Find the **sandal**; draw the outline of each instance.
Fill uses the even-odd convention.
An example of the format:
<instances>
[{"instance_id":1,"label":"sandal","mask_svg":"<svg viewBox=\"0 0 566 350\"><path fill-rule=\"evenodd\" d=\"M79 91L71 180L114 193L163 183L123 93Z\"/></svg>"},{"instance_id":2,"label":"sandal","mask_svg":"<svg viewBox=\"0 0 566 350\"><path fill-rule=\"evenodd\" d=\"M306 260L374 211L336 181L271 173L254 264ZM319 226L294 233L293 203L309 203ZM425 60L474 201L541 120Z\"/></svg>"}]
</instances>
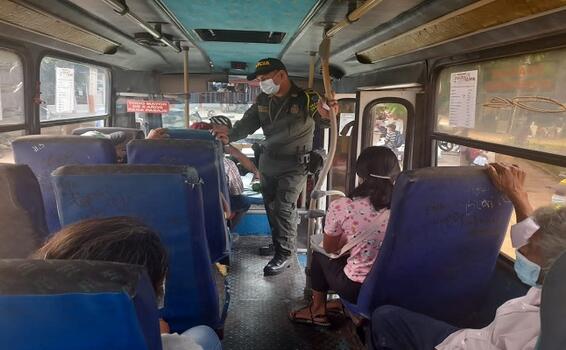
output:
<instances>
[{"instance_id":1,"label":"sandal","mask_svg":"<svg viewBox=\"0 0 566 350\"><path fill-rule=\"evenodd\" d=\"M310 318L298 318L297 316L298 312L306 308L304 308L293 311L289 314L289 318L292 322L304 324L314 325L324 327L330 327L331 325L326 316L327 315L313 315L312 310L312 302L308 306L310 314Z\"/></svg>"},{"instance_id":2,"label":"sandal","mask_svg":"<svg viewBox=\"0 0 566 350\"><path fill-rule=\"evenodd\" d=\"M333 316L342 316L347 314L343 305L338 298L333 300L327 301L326 307L326 311L328 315ZM340 307L329 307L329 304L332 304L335 300L339 306Z\"/></svg>"}]
</instances>

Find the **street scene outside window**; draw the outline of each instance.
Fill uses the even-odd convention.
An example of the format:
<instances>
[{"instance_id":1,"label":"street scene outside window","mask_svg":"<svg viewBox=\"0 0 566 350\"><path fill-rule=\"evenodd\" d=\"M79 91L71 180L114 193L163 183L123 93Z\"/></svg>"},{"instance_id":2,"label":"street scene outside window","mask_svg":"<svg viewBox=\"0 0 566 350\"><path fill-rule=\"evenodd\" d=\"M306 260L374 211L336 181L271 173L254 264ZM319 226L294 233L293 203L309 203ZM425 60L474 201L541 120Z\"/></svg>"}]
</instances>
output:
<instances>
[{"instance_id":1,"label":"street scene outside window","mask_svg":"<svg viewBox=\"0 0 566 350\"><path fill-rule=\"evenodd\" d=\"M370 111L373 121L373 129L372 146L384 146L389 148L397 155L401 168L403 166L405 143L406 129L408 113L406 107L398 103L380 103L373 106Z\"/></svg>"}]
</instances>

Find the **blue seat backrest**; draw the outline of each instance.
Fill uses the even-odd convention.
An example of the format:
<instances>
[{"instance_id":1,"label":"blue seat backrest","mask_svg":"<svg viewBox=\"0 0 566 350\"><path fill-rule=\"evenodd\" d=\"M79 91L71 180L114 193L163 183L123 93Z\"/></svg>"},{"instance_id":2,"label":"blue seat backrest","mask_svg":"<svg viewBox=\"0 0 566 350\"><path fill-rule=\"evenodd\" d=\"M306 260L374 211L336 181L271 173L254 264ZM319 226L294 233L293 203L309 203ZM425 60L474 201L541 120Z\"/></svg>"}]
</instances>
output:
<instances>
[{"instance_id":1,"label":"blue seat backrest","mask_svg":"<svg viewBox=\"0 0 566 350\"><path fill-rule=\"evenodd\" d=\"M25 258L39 247L48 234L40 188L35 176L27 165L0 164L0 200L0 243L0 258Z\"/></svg>"},{"instance_id":2,"label":"blue seat backrest","mask_svg":"<svg viewBox=\"0 0 566 350\"><path fill-rule=\"evenodd\" d=\"M387 304L397 305L458 325L477 307L486 293L507 228L513 205L493 186L483 168L465 167L439 167L413 170L402 173L396 182L391 207L391 214L386 235L376 262L363 284L354 310L367 318L379 306Z\"/></svg>"},{"instance_id":3,"label":"blue seat backrest","mask_svg":"<svg viewBox=\"0 0 566 350\"><path fill-rule=\"evenodd\" d=\"M89 137L73 136L47 136L36 135L32 136L25 136L15 139L12 144L16 164L27 164L36 176L41 189L49 232L53 233L60 229L60 225L50 176L52 171L63 165L74 164L91 164L116 163L116 152L110 140Z\"/></svg>"},{"instance_id":4,"label":"blue seat backrest","mask_svg":"<svg viewBox=\"0 0 566 350\"><path fill-rule=\"evenodd\" d=\"M219 161L220 171L221 174L226 174L223 160L224 156L224 147L222 143L213 136L210 132L205 130L189 129L185 129L181 128L177 129L173 128L169 128L167 132L171 139L198 140L206 140L210 141L214 143L217 151L217 156ZM229 198L229 187L225 176L221 176L220 180L221 186L222 191L228 202Z\"/></svg>"},{"instance_id":5,"label":"blue seat backrest","mask_svg":"<svg viewBox=\"0 0 566 350\"><path fill-rule=\"evenodd\" d=\"M169 267L166 282L165 307L162 311L162 315L174 332L181 332L193 326L204 324L215 328L219 327L219 306L218 293L212 275L212 270L206 241L200 180L195 170L189 167L149 165L93 165L91 166L68 166L60 168L54 172L53 177L62 224L66 225L83 219L100 217L123 216L136 217L158 232L169 256Z\"/></svg>"},{"instance_id":6,"label":"blue seat backrest","mask_svg":"<svg viewBox=\"0 0 566 350\"><path fill-rule=\"evenodd\" d=\"M157 307L153 288L146 272L142 266L108 262L76 260L9 260L0 260L0 341L2 348L24 350L88 350L101 349L124 350L137 349L162 350L159 328Z\"/></svg>"},{"instance_id":7,"label":"blue seat backrest","mask_svg":"<svg viewBox=\"0 0 566 350\"><path fill-rule=\"evenodd\" d=\"M222 174L214 143L204 140L186 140L167 139L163 140L132 140L127 147L129 164L153 164L176 165L187 165L195 168L203 181L203 199L205 218L205 226L211 259L215 262L229 255L229 241L227 228L220 196Z\"/></svg>"}]
</instances>

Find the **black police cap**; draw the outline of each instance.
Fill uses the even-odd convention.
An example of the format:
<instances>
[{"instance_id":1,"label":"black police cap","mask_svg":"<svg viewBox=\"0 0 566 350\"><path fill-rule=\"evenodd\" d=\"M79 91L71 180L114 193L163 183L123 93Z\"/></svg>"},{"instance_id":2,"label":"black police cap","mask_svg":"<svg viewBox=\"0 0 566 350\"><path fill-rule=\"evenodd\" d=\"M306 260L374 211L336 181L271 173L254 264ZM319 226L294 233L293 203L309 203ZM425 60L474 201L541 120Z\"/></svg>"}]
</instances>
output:
<instances>
[{"instance_id":1,"label":"black police cap","mask_svg":"<svg viewBox=\"0 0 566 350\"><path fill-rule=\"evenodd\" d=\"M279 59L273 58L266 58L260 60L256 63L255 72L248 75L247 78L248 80L252 80L256 79L258 75L262 75L277 70L286 70L285 66Z\"/></svg>"}]
</instances>

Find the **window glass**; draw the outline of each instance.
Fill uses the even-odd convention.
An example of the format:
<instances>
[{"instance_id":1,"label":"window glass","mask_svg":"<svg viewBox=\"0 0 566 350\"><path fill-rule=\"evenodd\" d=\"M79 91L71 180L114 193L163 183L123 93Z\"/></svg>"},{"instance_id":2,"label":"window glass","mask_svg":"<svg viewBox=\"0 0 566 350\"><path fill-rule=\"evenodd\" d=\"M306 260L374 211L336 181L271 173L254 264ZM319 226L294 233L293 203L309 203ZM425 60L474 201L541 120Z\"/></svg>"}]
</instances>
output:
<instances>
[{"instance_id":1,"label":"window glass","mask_svg":"<svg viewBox=\"0 0 566 350\"><path fill-rule=\"evenodd\" d=\"M104 123L103 119L98 121L94 121L78 123L68 124L57 126L44 127L40 130L42 135L72 135L72 131L77 128L94 127L104 127Z\"/></svg>"},{"instance_id":2,"label":"window glass","mask_svg":"<svg viewBox=\"0 0 566 350\"><path fill-rule=\"evenodd\" d=\"M440 74L437 87L436 112L437 116L436 131L467 138L556 154L566 154L566 91L561 84L566 78L566 50L550 51L446 68Z\"/></svg>"},{"instance_id":3,"label":"window glass","mask_svg":"<svg viewBox=\"0 0 566 350\"><path fill-rule=\"evenodd\" d=\"M25 122L24 117L24 83L23 68L21 60L16 54L4 50L0 50L0 125L15 124L22 124Z\"/></svg>"},{"instance_id":4,"label":"window glass","mask_svg":"<svg viewBox=\"0 0 566 350\"><path fill-rule=\"evenodd\" d=\"M441 141L437 141L437 166L482 166L490 162L503 162L511 164L515 164L522 168L527 174L525 186L529 196L529 200L535 209L544 206L552 204L566 205L566 168L556 166L524 159L486 151L479 149L467 147ZM506 237L502 247L502 252L513 258L515 257L515 251L512 247L509 235L510 230L510 226L517 222L514 213L511 219Z\"/></svg>"},{"instance_id":5,"label":"window glass","mask_svg":"<svg viewBox=\"0 0 566 350\"><path fill-rule=\"evenodd\" d=\"M340 108L340 113L338 117L338 134L335 157L334 155L333 165L330 171L331 185L333 190L338 190L346 194L348 164L351 153L351 140L353 127L353 123L355 120L355 109L356 103L355 99L342 99L338 101Z\"/></svg>"},{"instance_id":6,"label":"window glass","mask_svg":"<svg viewBox=\"0 0 566 350\"><path fill-rule=\"evenodd\" d=\"M18 131L0 133L0 163L14 163L13 153L11 145L11 142L18 137L25 135L25 133L22 129Z\"/></svg>"},{"instance_id":7,"label":"window glass","mask_svg":"<svg viewBox=\"0 0 566 350\"><path fill-rule=\"evenodd\" d=\"M407 120L408 113L406 107L398 103L380 103L372 106L370 112L373 122L373 128L371 145L376 146L384 146L392 149L397 156L402 168L405 145L405 140Z\"/></svg>"},{"instance_id":8,"label":"window glass","mask_svg":"<svg viewBox=\"0 0 566 350\"><path fill-rule=\"evenodd\" d=\"M83 63L77 63L45 56L42 61L40 67L41 97L42 103L40 107L40 118L41 122L56 120L108 115L109 109L108 92L110 88L109 83L109 69Z\"/></svg>"},{"instance_id":9,"label":"window glass","mask_svg":"<svg viewBox=\"0 0 566 350\"><path fill-rule=\"evenodd\" d=\"M192 93L190 104L190 119L191 123L200 121L209 123L210 117L218 115L223 115L229 118L233 125L242 118L244 114L252 105L252 103L246 103L245 95L238 93ZM170 112L162 115L163 127L169 127L180 128L184 127L184 112L185 104L182 98L178 98L170 101ZM263 130L260 128L244 139L234 143L234 146L240 148L245 155L249 157L253 157L254 153L251 145L264 139Z\"/></svg>"}]
</instances>

